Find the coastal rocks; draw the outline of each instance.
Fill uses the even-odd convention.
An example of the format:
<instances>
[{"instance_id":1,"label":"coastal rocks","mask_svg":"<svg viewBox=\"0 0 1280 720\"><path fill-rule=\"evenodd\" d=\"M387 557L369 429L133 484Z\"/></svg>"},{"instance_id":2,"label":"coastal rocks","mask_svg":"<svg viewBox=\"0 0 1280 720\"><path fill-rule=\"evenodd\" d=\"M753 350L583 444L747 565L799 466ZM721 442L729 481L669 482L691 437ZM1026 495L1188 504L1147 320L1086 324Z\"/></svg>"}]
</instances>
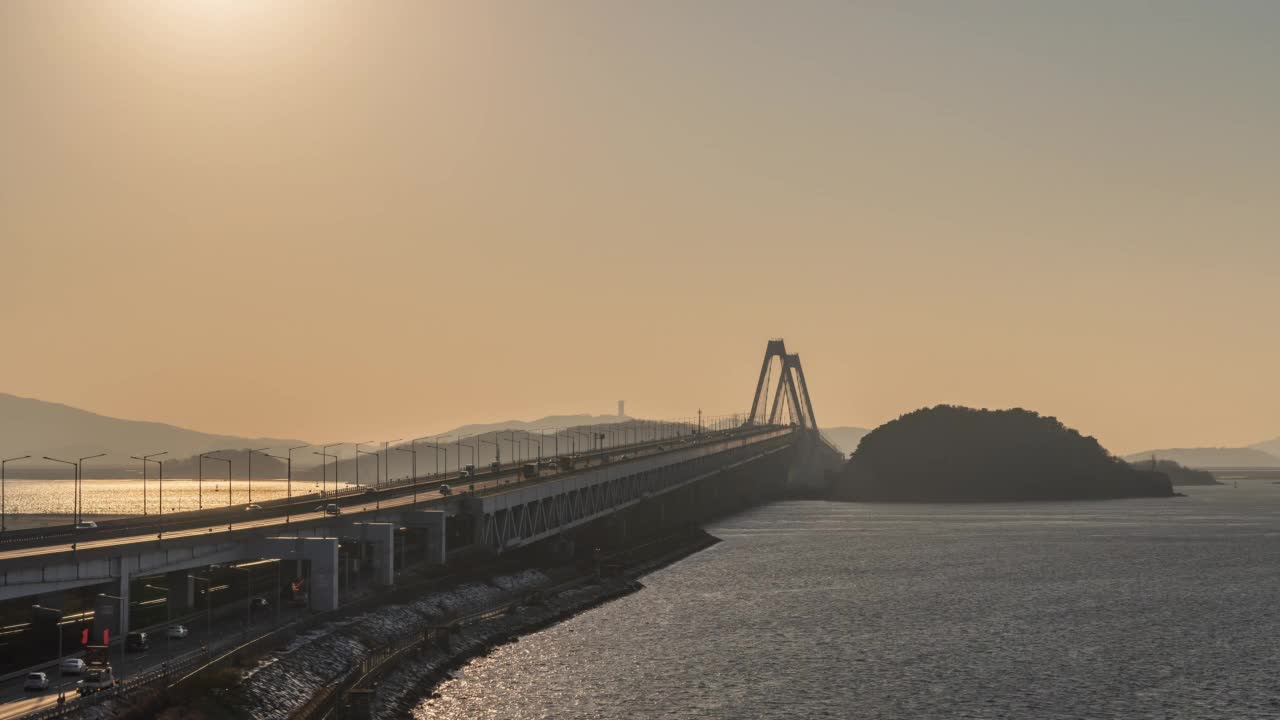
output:
<instances>
[{"instance_id":1,"label":"coastal rocks","mask_svg":"<svg viewBox=\"0 0 1280 720\"><path fill-rule=\"evenodd\" d=\"M604 580L593 580L546 596L539 605L520 606L509 613L461 627L452 637L448 649L432 647L405 661L379 683L371 711L372 718L402 718L424 697L431 696L437 683L452 676L452 672L471 658L482 655L499 645L518 641L520 636L543 628L616 597L637 591L643 586L628 577Z\"/></svg>"},{"instance_id":2,"label":"coastal rocks","mask_svg":"<svg viewBox=\"0 0 1280 720\"><path fill-rule=\"evenodd\" d=\"M305 703L316 693L346 673L377 648L389 646L409 633L426 626L439 624L454 616L480 611L512 597L549 584L548 578L541 572L530 570L515 574L493 578L489 583L471 583L446 591L431 593L411 603L384 607L349 618L330 622L298 636L284 649L263 660L231 694L237 709L249 717L265 720L285 720L293 710Z\"/></svg>"}]
</instances>

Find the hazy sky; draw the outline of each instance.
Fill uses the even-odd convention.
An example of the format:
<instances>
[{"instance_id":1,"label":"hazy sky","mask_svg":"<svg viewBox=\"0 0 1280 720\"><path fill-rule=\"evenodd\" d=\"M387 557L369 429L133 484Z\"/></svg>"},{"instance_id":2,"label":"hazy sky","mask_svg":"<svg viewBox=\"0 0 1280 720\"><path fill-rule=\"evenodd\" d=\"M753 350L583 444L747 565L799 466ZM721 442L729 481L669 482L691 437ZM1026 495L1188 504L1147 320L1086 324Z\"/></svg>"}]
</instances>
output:
<instances>
[{"instance_id":1,"label":"hazy sky","mask_svg":"<svg viewBox=\"0 0 1280 720\"><path fill-rule=\"evenodd\" d=\"M1153 446L1243 444L1280 435L1280 283L1280 3L1264 0L821 2L275 2L248 0L4 1L0 17L0 391L213 431L325 439L406 435L471 422L569 412L608 412L624 397L633 416L665 417L746 409L766 339L781 335L802 357L820 424L874 425L922 405L1024 406L1057 416L1122 452Z\"/></svg>"}]
</instances>

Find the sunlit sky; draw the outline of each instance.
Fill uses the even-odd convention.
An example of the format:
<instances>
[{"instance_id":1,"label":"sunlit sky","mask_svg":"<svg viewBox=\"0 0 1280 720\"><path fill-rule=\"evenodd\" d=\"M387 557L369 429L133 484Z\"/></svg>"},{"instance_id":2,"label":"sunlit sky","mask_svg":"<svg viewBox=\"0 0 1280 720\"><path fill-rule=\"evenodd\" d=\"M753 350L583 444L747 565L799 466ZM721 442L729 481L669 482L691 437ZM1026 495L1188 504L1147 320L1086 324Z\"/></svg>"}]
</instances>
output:
<instances>
[{"instance_id":1,"label":"sunlit sky","mask_svg":"<svg viewBox=\"0 0 1280 720\"><path fill-rule=\"evenodd\" d=\"M1119 452L1178 445L1239 445L1278 436L1280 208L1280 3L1267 1L607 2L277 2L250 0L5 1L0 17L0 391L218 432L320 439L397 436L470 422L611 410L623 398L633 416L668 417L746 409L766 339L780 335L802 357L820 424L872 426L922 405L1024 406L1057 416Z\"/></svg>"}]
</instances>

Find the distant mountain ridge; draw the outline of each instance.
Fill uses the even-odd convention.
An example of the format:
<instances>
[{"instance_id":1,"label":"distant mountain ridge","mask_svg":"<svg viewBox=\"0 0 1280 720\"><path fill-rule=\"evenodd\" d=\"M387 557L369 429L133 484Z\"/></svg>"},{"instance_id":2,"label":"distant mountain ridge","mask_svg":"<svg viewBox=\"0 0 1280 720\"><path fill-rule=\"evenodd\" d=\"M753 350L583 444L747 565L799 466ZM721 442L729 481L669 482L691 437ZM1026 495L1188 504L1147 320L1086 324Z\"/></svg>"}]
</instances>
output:
<instances>
[{"instance_id":1,"label":"distant mountain ridge","mask_svg":"<svg viewBox=\"0 0 1280 720\"><path fill-rule=\"evenodd\" d=\"M510 430L535 432L557 428L612 424L633 421L634 419L626 416L579 414L575 415L559 415L547 416L533 421L511 420L501 422L464 425L442 433L432 435L429 437L468 436Z\"/></svg>"},{"instance_id":2,"label":"distant mountain ridge","mask_svg":"<svg viewBox=\"0 0 1280 720\"><path fill-rule=\"evenodd\" d=\"M0 393L0 452L7 456L22 455L58 457L71 460L99 453L108 453L97 462L104 465L123 465L137 462L129 460L129 455L168 451L170 457L183 457L221 449L297 445L306 443L295 439L279 438L253 438L201 432L159 422L118 419L61 404Z\"/></svg>"},{"instance_id":3,"label":"distant mountain ridge","mask_svg":"<svg viewBox=\"0 0 1280 720\"><path fill-rule=\"evenodd\" d=\"M1280 437L1262 442L1248 446L1251 448L1263 451L1280 458Z\"/></svg>"},{"instance_id":4,"label":"distant mountain ridge","mask_svg":"<svg viewBox=\"0 0 1280 720\"><path fill-rule=\"evenodd\" d=\"M850 426L836 426L834 427L820 428L821 434L833 445L846 455L850 454L856 450L861 439L871 431L865 428Z\"/></svg>"},{"instance_id":5,"label":"distant mountain ridge","mask_svg":"<svg viewBox=\"0 0 1280 720\"><path fill-rule=\"evenodd\" d=\"M72 460L105 452L106 456L86 463L86 477L130 477L140 464L129 456L165 451L166 477L193 476L197 455L217 451L233 460L233 477L242 478L248 467L244 449L266 447L277 450L302 445L309 449L294 455L295 478L322 477L319 461L310 451L317 449L304 440L289 438L255 438L201 432L159 422L113 418L62 404L0 393L0 458L28 455L33 459L8 465L9 477L63 477L71 470L40 459L46 456ZM523 451L534 452L540 431L634 423L626 432L648 432L646 421L615 415L574 414L549 416L530 421L516 420L462 426L429 436L449 447L449 465L457 467L457 450L480 443L479 460L486 464L497 454L494 443L501 442L508 457L511 451L509 431L533 434L521 437ZM266 457L255 457L254 477L282 476L284 464ZM408 472L408 454L394 452L388 457L393 476ZM354 472L348 443L336 450L344 455L340 468L343 479ZM543 452L548 455L559 445L570 446L569 437L547 436ZM419 469L424 472L437 466L433 453L419 449ZM378 464L367 455L360 464L371 477ZM449 445L460 435L464 446ZM586 438L576 437L571 444L586 443ZM391 447L410 447L408 442L400 442Z\"/></svg>"},{"instance_id":6,"label":"distant mountain ridge","mask_svg":"<svg viewBox=\"0 0 1280 720\"><path fill-rule=\"evenodd\" d=\"M1280 458L1255 446L1242 448L1171 448L1150 450L1128 455L1124 458L1131 462L1149 461L1153 456L1158 460L1170 460L1189 468L1203 469L1208 468L1230 469L1241 468L1280 468Z\"/></svg>"}]
</instances>

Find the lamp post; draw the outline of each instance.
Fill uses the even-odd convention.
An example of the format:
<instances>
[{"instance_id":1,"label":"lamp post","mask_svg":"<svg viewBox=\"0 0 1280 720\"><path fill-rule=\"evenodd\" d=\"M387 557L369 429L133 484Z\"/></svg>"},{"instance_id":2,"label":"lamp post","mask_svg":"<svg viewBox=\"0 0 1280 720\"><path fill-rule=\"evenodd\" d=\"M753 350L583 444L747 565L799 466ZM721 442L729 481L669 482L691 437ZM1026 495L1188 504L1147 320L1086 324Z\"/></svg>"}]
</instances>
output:
<instances>
[{"instance_id":1,"label":"lamp post","mask_svg":"<svg viewBox=\"0 0 1280 720\"><path fill-rule=\"evenodd\" d=\"M364 451L361 451L360 446L373 443L375 441L367 441L354 444L356 452L355 460L356 470L356 486L358 491L360 485L360 454Z\"/></svg>"},{"instance_id":2,"label":"lamp post","mask_svg":"<svg viewBox=\"0 0 1280 720\"><path fill-rule=\"evenodd\" d=\"M313 452L314 455L322 456L327 459L331 458L335 460L335 466L338 457L336 454L332 454L325 452ZM322 459L322 468L327 467L327 463ZM323 484L324 481L322 479L322 496L324 495ZM321 446L326 448L331 446Z\"/></svg>"},{"instance_id":3,"label":"lamp post","mask_svg":"<svg viewBox=\"0 0 1280 720\"><path fill-rule=\"evenodd\" d=\"M447 446L436 443L429 443L428 446L435 450L436 469L435 473L437 477L441 474L440 464L440 456L442 452L444 455L444 472L447 473L447 462L448 450Z\"/></svg>"},{"instance_id":4,"label":"lamp post","mask_svg":"<svg viewBox=\"0 0 1280 720\"><path fill-rule=\"evenodd\" d=\"M203 577L192 575L187 575L190 579L205 582L206 608L207 620L206 631L205 648L206 657L211 652L211 640L212 636L211 627L211 582L210 578Z\"/></svg>"},{"instance_id":5,"label":"lamp post","mask_svg":"<svg viewBox=\"0 0 1280 720\"><path fill-rule=\"evenodd\" d=\"M246 595L246 615L245 631L246 638L252 623L252 571L250 567L240 566L231 566L233 570L245 571Z\"/></svg>"},{"instance_id":6,"label":"lamp post","mask_svg":"<svg viewBox=\"0 0 1280 720\"><path fill-rule=\"evenodd\" d=\"M43 459L55 462L66 464L72 466L74 470L73 485L73 524L78 525L78 500L76 493L78 489L79 473L79 465L75 462L54 458L47 456L43 456Z\"/></svg>"},{"instance_id":7,"label":"lamp post","mask_svg":"<svg viewBox=\"0 0 1280 720\"><path fill-rule=\"evenodd\" d=\"M84 461L102 457L107 453L99 453L99 454L79 458L76 466L77 470L77 483L79 488L77 493L78 507L78 517L77 522L83 521L83 478L84 480L83 465Z\"/></svg>"},{"instance_id":8,"label":"lamp post","mask_svg":"<svg viewBox=\"0 0 1280 720\"><path fill-rule=\"evenodd\" d=\"M497 461L500 465L501 462L500 457L500 449L499 445L497 441L489 440L484 439L481 435L477 437L478 442L482 445L486 443L494 445L497 450Z\"/></svg>"},{"instance_id":9,"label":"lamp post","mask_svg":"<svg viewBox=\"0 0 1280 720\"><path fill-rule=\"evenodd\" d=\"M305 445L288 448L286 456L279 456L273 455L263 452L264 455L279 460L285 460L287 463L287 491L286 514L286 526L291 518L292 507L291 496L292 466L292 452L296 450L305 448L310 446Z\"/></svg>"},{"instance_id":10,"label":"lamp post","mask_svg":"<svg viewBox=\"0 0 1280 720\"><path fill-rule=\"evenodd\" d=\"M416 456L417 452L414 443L417 441L411 441L411 449L406 449L398 446L397 451L411 453L411 473L413 489L413 496L412 507L416 510L417 494L417 486L416 479L417 475L416 462Z\"/></svg>"},{"instance_id":11,"label":"lamp post","mask_svg":"<svg viewBox=\"0 0 1280 720\"><path fill-rule=\"evenodd\" d=\"M154 460L151 462L156 462L158 466L159 500L158 539L162 539L163 531L163 460Z\"/></svg>"},{"instance_id":12,"label":"lamp post","mask_svg":"<svg viewBox=\"0 0 1280 720\"><path fill-rule=\"evenodd\" d=\"M263 452L271 448L261 448L259 449L253 449L248 451L247 485L248 495L247 503L252 504L252 457L255 452Z\"/></svg>"},{"instance_id":13,"label":"lamp post","mask_svg":"<svg viewBox=\"0 0 1280 720\"><path fill-rule=\"evenodd\" d=\"M472 451L472 457L473 461L472 466L474 469L478 463L478 459L477 446L469 444L463 443L459 439L459 447L466 447ZM460 449L459 451L459 461L461 461Z\"/></svg>"},{"instance_id":14,"label":"lamp post","mask_svg":"<svg viewBox=\"0 0 1280 720\"><path fill-rule=\"evenodd\" d=\"M117 617L121 628L125 623L124 616L128 611L128 607L125 602L124 598L104 593L98 593L98 597L106 598L116 600L119 608ZM121 673L125 672L124 666L126 661L125 658L127 638L121 636L120 640L121 656ZM108 645L106 652L109 661L110 650Z\"/></svg>"},{"instance_id":15,"label":"lamp post","mask_svg":"<svg viewBox=\"0 0 1280 720\"><path fill-rule=\"evenodd\" d=\"M55 621L55 629L58 636L58 651L59 661L58 684L58 697L60 705L64 700L64 679L62 667L65 658L63 650L63 632L61 627L63 618L63 610L45 607L32 604L33 610L55 613L57 617Z\"/></svg>"},{"instance_id":16,"label":"lamp post","mask_svg":"<svg viewBox=\"0 0 1280 720\"><path fill-rule=\"evenodd\" d=\"M148 514L147 505L147 495L146 486L148 462L157 462L150 458L166 455L167 452L154 453L142 456L129 456L133 459L140 460L143 464L143 505L144 515Z\"/></svg>"},{"instance_id":17,"label":"lamp post","mask_svg":"<svg viewBox=\"0 0 1280 720\"><path fill-rule=\"evenodd\" d=\"M517 450L517 441L515 437L515 431L508 430L507 432L510 436L508 440L511 444L511 461L515 464L519 464L519 458Z\"/></svg>"},{"instance_id":18,"label":"lamp post","mask_svg":"<svg viewBox=\"0 0 1280 720\"><path fill-rule=\"evenodd\" d=\"M398 442L404 439L402 437L388 441L384 440L384 446L382 466L383 476L383 486L389 484L389 472L390 468L389 457L389 446L390 442Z\"/></svg>"},{"instance_id":19,"label":"lamp post","mask_svg":"<svg viewBox=\"0 0 1280 720\"><path fill-rule=\"evenodd\" d=\"M377 482L376 478L380 471L380 455L376 452L370 452L362 450L357 447L356 449L357 455L357 465L359 461L359 454L373 456L376 462L375 469L375 483ZM375 510L380 510L380 495L375 493Z\"/></svg>"},{"instance_id":20,"label":"lamp post","mask_svg":"<svg viewBox=\"0 0 1280 720\"><path fill-rule=\"evenodd\" d=\"M0 460L0 532L6 531L5 520L5 469L5 465L9 462L22 460L30 458L28 454L27 456L18 457Z\"/></svg>"},{"instance_id":21,"label":"lamp post","mask_svg":"<svg viewBox=\"0 0 1280 720\"><path fill-rule=\"evenodd\" d=\"M328 457L333 457L335 468L334 489L334 494L337 494L338 484L338 456L336 453ZM326 472L324 468L328 467L322 463L322 480L321 495L325 496L326 487L325 483L326 477ZM322 446L323 453L328 453L329 448L339 446L346 443L332 443Z\"/></svg>"}]
</instances>

